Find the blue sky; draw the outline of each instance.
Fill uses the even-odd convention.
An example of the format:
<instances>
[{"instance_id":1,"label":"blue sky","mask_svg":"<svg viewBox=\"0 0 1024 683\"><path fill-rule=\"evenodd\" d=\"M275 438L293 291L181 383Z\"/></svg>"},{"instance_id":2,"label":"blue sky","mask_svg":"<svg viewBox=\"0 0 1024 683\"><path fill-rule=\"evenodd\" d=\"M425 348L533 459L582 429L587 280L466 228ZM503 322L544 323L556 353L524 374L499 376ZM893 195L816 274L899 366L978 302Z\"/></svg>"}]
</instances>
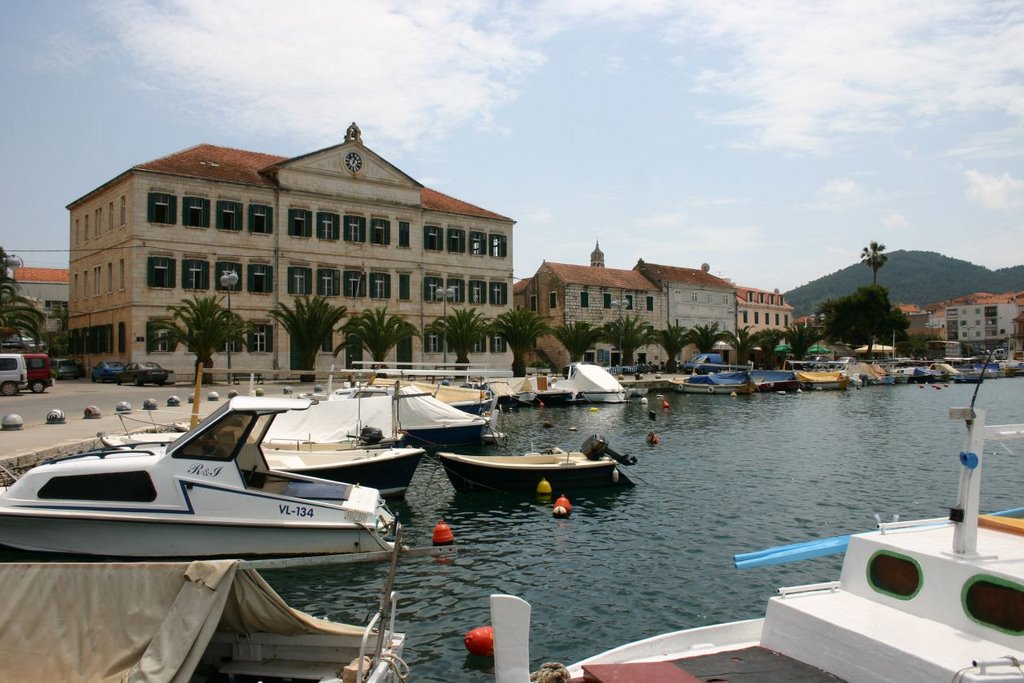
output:
<instances>
[{"instance_id":1,"label":"blue sky","mask_svg":"<svg viewBox=\"0 0 1024 683\"><path fill-rule=\"evenodd\" d=\"M365 144L423 184L515 219L514 275L530 277L543 260L585 264L598 238L609 267L632 268L637 259L695 268L708 262L711 272L745 286L786 291L859 261L860 250L872 240L899 249L934 251L992 268L1024 264L1024 3L932 0L826 2L622 0L565 0L557 2L410 1L118 0L86 2L12 0L0 29L0 67L6 95L0 115L4 154L0 158L0 244L34 266L67 266L67 203L134 165L204 142L291 157L340 143L350 122L359 122Z\"/></svg>"}]
</instances>

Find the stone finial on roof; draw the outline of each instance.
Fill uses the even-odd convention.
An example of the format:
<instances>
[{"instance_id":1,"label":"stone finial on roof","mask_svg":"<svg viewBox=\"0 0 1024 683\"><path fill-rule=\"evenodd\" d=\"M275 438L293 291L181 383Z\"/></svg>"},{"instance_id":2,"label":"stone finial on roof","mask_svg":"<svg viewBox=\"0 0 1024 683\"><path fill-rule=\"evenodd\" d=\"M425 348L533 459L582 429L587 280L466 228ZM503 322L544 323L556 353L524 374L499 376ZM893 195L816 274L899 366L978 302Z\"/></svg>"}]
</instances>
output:
<instances>
[{"instance_id":1,"label":"stone finial on roof","mask_svg":"<svg viewBox=\"0 0 1024 683\"><path fill-rule=\"evenodd\" d=\"M346 130L345 141L346 143L355 141L358 144L362 145L361 134L361 130L354 121Z\"/></svg>"},{"instance_id":2,"label":"stone finial on roof","mask_svg":"<svg viewBox=\"0 0 1024 683\"><path fill-rule=\"evenodd\" d=\"M605 268L604 255L599 246L599 241L595 241L595 249L591 255L591 267Z\"/></svg>"}]
</instances>

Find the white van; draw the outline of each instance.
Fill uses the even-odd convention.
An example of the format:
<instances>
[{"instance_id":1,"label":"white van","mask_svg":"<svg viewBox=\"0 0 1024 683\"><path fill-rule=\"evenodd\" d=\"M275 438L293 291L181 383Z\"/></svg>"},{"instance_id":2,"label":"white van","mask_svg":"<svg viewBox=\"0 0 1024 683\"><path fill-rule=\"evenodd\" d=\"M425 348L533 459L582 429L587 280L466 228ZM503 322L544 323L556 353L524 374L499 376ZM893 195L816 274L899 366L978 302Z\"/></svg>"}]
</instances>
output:
<instances>
[{"instance_id":1,"label":"white van","mask_svg":"<svg viewBox=\"0 0 1024 683\"><path fill-rule=\"evenodd\" d=\"M11 396L18 393L20 387L26 385L28 381L27 369L24 357L20 354L4 353L0 355L0 394L7 396Z\"/></svg>"}]
</instances>

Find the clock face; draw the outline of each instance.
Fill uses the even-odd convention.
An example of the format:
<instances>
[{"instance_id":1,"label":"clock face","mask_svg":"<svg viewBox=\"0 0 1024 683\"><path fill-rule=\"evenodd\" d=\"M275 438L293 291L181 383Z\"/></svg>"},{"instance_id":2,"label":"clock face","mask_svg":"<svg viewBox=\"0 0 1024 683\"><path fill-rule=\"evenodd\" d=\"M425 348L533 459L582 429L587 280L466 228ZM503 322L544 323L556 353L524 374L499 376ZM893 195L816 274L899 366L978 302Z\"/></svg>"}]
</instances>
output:
<instances>
[{"instance_id":1,"label":"clock face","mask_svg":"<svg viewBox=\"0 0 1024 683\"><path fill-rule=\"evenodd\" d=\"M353 151L348 153L345 157L345 165L347 169L353 173L358 172L361 168L363 163L361 157L358 153Z\"/></svg>"}]
</instances>

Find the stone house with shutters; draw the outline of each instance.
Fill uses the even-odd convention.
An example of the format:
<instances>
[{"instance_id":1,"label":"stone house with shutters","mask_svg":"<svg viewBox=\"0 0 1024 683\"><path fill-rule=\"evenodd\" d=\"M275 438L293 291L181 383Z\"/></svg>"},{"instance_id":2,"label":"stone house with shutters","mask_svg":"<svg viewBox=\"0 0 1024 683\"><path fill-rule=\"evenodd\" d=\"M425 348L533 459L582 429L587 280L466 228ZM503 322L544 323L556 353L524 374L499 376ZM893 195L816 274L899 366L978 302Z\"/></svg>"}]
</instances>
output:
<instances>
[{"instance_id":1,"label":"stone house with shutters","mask_svg":"<svg viewBox=\"0 0 1024 683\"><path fill-rule=\"evenodd\" d=\"M473 306L490 319L511 308L513 219L425 187L364 145L359 128L353 122L341 144L292 158L203 144L131 168L70 203L69 331L72 353L89 365L102 359L153 360L180 373L190 374L194 356L182 348L170 349L149 333L152 321L170 316L166 308L194 296L227 295L221 275L233 271L239 278L229 294L232 310L254 325L246 346L231 349L234 370L297 370L288 335L268 314L280 303L293 309L296 297L319 294L348 309L349 316L377 306L404 317L421 331L449 307ZM388 362L440 364L444 353L436 334L398 345ZM337 331L325 341L315 364L318 371L363 360L363 350L353 345L335 356L331 351L345 342ZM502 339L489 338L472 353L471 362L507 369L512 360ZM226 349L215 357L215 368L225 368Z\"/></svg>"},{"instance_id":2,"label":"stone house with shutters","mask_svg":"<svg viewBox=\"0 0 1024 683\"><path fill-rule=\"evenodd\" d=\"M603 255L598 247L592 255L592 265L585 266L544 261L533 277L518 283L515 292L515 306L535 311L551 326L556 328L577 321L584 321L598 327L621 316L635 315L659 329L664 318L661 292L658 287L637 271L607 268L603 267ZM538 340L537 351L558 369L567 364L569 359L564 347L550 334ZM620 352L607 343L601 343L585 355L584 361L606 366L619 365ZM635 358L636 363L653 362L664 360L664 350L655 345L637 349Z\"/></svg>"}]
</instances>

